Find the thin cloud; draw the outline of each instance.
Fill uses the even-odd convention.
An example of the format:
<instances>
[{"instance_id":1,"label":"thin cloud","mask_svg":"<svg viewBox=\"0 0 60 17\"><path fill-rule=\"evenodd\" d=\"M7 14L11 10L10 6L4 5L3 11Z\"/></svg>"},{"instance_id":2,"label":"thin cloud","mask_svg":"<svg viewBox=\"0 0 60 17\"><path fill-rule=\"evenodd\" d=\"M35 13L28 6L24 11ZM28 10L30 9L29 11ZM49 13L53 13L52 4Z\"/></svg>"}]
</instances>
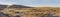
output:
<instances>
[{"instance_id":1,"label":"thin cloud","mask_svg":"<svg viewBox=\"0 0 60 17\"><path fill-rule=\"evenodd\" d=\"M17 4L13 2L0 2L0 4L10 5L11 4Z\"/></svg>"},{"instance_id":2,"label":"thin cloud","mask_svg":"<svg viewBox=\"0 0 60 17\"><path fill-rule=\"evenodd\" d=\"M18 4L30 6L34 7L32 6L36 6L40 5L39 6L43 5L47 6L45 5L51 6L49 5L53 6L56 5L54 6L59 6L60 4L60 0L0 0L0 4Z\"/></svg>"}]
</instances>

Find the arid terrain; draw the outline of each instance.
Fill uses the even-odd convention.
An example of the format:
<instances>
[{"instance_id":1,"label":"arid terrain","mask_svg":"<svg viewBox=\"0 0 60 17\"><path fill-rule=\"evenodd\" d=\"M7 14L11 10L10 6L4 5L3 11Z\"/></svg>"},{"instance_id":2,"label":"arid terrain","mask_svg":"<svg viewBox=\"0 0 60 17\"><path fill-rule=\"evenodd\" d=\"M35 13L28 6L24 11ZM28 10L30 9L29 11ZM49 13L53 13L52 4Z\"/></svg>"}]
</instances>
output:
<instances>
[{"instance_id":1,"label":"arid terrain","mask_svg":"<svg viewBox=\"0 0 60 17\"><path fill-rule=\"evenodd\" d=\"M4 13L2 14L8 14L8 16L15 17L43 17L49 15L47 14L52 14L54 16L60 16L60 8L56 7L38 7L34 8L6 8L0 12Z\"/></svg>"}]
</instances>

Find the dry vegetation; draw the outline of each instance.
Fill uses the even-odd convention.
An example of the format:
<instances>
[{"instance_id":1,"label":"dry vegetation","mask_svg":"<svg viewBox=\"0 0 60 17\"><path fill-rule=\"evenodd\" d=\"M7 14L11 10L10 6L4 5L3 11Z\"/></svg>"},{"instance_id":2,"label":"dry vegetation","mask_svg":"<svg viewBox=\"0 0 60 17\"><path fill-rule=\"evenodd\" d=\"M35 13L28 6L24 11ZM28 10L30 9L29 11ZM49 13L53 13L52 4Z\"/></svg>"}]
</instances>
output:
<instances>
[{"instance_id":1,"label":"dry vegetation","mask_svg":"<svg viewBox=\"0 0 60 17\"><path fill-rule=\"evenodd\" d=\"M56 16L60 16L60 8L54 7L40 7L36 8L7 8L3 10L4 12L2 13L7 14L8 14L13 17L17 15L21 16L22 17L37 17L44 16L50 13L51 14L55 15Z\"/></svg>"}]
</instances>

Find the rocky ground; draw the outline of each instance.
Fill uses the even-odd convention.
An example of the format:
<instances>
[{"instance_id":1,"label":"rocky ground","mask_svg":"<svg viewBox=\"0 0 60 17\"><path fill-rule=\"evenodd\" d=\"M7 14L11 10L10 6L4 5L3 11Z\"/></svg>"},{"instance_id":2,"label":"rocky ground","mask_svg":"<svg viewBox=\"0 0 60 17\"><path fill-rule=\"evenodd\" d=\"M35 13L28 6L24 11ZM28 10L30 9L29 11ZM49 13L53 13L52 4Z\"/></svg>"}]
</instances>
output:
<instances>
[{"instance_id":1,"label":"rocky ground","mask_svg":"<svg viewBox=\"0 0 60 17\"><path fill-rule=\"evenodd\" d=\"M7 8L2 11L3 14L8 14L9 16L16 17L17 15L21 17L55 17L60 16L60 8L56 7L38 7L36 8Z\"/></svg>"}]
</instances>

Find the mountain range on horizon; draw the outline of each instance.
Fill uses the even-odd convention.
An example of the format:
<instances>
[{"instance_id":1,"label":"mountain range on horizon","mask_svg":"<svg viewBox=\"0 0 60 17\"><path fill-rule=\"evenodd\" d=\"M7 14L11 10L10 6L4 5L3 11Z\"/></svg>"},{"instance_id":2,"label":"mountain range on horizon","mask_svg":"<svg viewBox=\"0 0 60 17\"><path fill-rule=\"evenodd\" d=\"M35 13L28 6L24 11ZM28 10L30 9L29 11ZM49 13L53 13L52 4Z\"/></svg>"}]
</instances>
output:
<instances>
[{"instance_id":1,"label":"mountain range on horizon","mask_svg":"<svg viewBox=\"0 0 60 17\"><path fill-rule=\"evenodd\" d=\"M31 7L26 6L22 5L18 5L14 4L9 7L10 8L33 8ZM0 4L0 9L8 8L6 7L9 5L6 5Z\"/></svg>"},{"instance_id":2,"label":"mountain range on horizon","mask_svg":"<svg viewBox=\"0 0 60 17\"><path fill-rule=\"evenodd\" d=\"M31 7L30 7L22 5L17 5L14 4L8 8L33 8Z\"/></svg>"}]
</instances>

